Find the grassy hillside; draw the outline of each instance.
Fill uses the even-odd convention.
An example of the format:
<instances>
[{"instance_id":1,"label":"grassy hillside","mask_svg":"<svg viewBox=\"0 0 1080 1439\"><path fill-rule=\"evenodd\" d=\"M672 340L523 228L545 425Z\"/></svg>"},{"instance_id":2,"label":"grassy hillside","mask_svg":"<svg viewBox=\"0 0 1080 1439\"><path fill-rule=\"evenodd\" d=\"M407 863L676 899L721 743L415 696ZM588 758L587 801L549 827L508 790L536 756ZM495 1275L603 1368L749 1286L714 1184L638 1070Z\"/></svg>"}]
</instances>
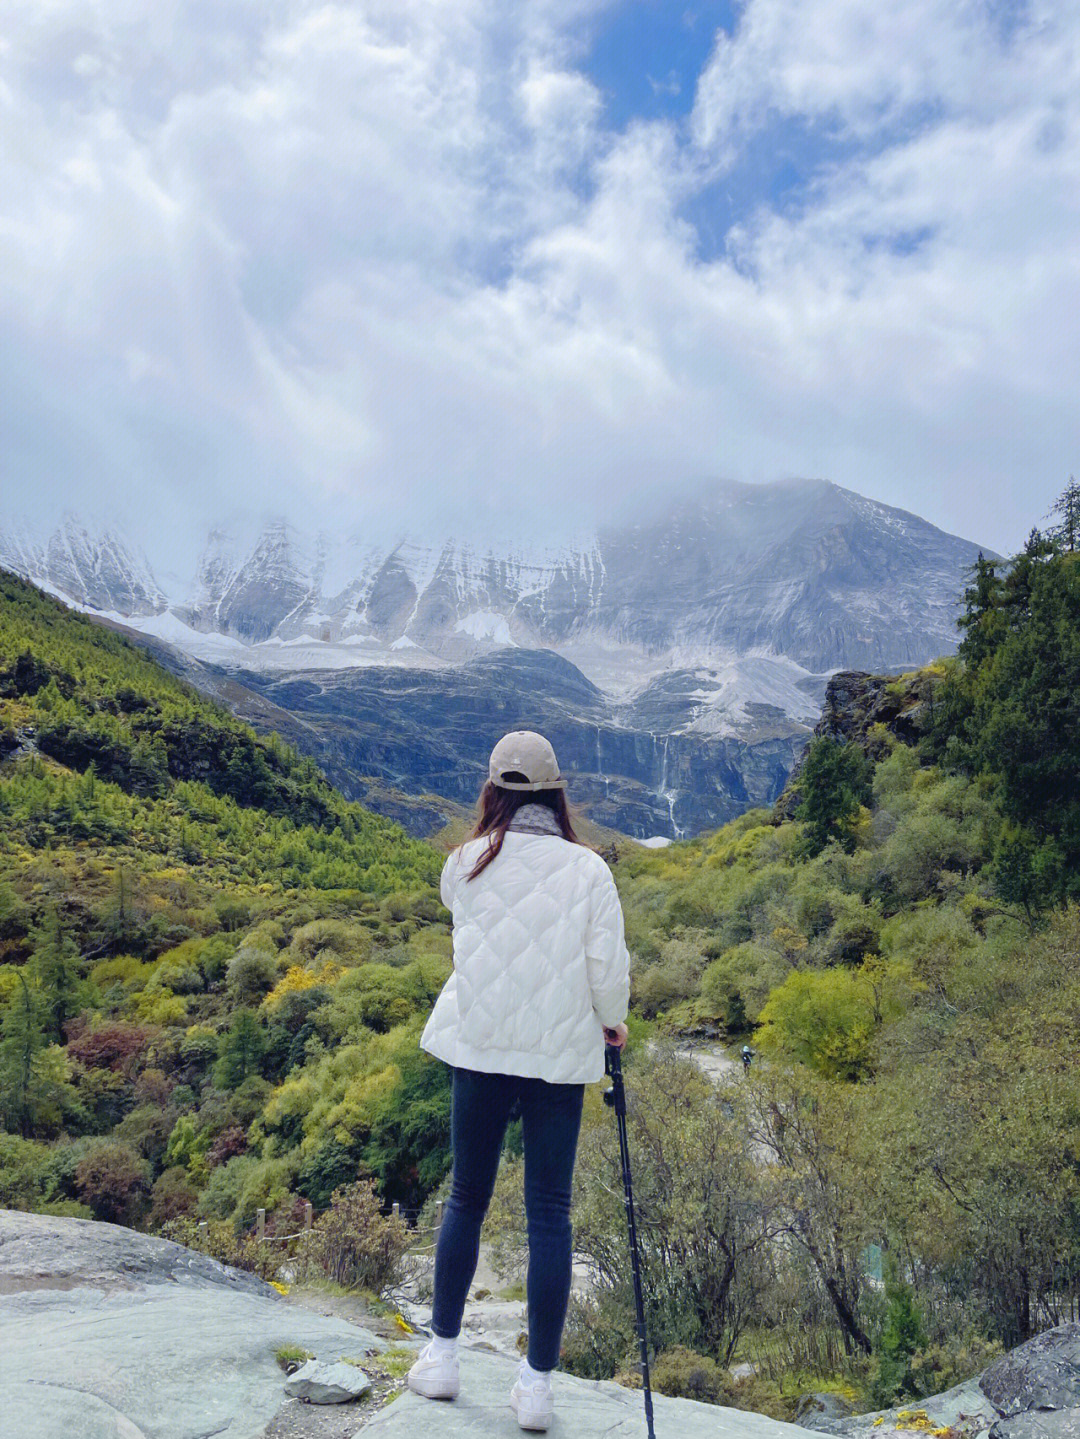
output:
<instances>
[{"instance_id":1,"label":"grassy hillside","mask_svg":"<svg viewBox=\"0 0 1080 1439\"><path fill-rule=\"evenodd\" d=\"M313 765L274 737L262 738L163 670L136 647L7 574L0 575L0 914L0 1103L7 1134L0 1136L0 1201L155 1224L188 1211L247 1223L259 1204L283 1212L301 1196L325 1205L330 1189L364 1169L380 1178L388 1195L415 1200L445 1169L446 1093L443 1068L419 1057L415 1031L449 971L450 939L435 887L442 855L337 794ZM346 1107L288 1116L274 1087L301 1071Z\"/></svg>"}]
</instances>

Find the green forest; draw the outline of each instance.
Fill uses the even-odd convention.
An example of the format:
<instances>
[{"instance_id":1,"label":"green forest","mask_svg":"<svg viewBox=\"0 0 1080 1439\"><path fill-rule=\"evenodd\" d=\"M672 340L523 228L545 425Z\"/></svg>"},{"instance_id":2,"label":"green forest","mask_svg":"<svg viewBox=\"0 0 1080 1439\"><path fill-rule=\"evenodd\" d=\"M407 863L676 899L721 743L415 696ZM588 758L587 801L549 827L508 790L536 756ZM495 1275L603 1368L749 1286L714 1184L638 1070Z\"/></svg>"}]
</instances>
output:
<instances>
[{"instance_id":1,"label":"green forest","mask_svg":"<svg viewBox=\"0 0 1080 1439\"><path fill-rule=\"evenodd\" d=\"M801 1391L836 1388L864 1407L931 1394L983 1367L989 1355L1077 1312L1080 1295L1080 1091L1075 1062L1080 993L1080 488L1070 484L1053 525L1007 562L982 560L965 578L959 655L883 681L844 734L818 736L776 812L752 811L714 833L658 851L621 841L613 852L632 959L632 1019L626 1078L657 1387L790 1416ZM0 1205L191 1235L203 1219L222 1256L242 1260L258 1208L271 1232L293 1230L304 1201L328 1216L358 1182L413 1212L445 1186L449 1164L447 1071L418 1050L418 1034L451 965L450 921L436 894L442 853L336 794L313 763L273 736L263 738L165 671L129 641L0 571ZM588 1094L576 1184L575 1243L598 1277L592 1298L574 1300L563 1363L577 1373L633 1381L632 1303L613 1125L595 1087ZM521 1252L520 1160L510 1152L487 1229L509 1276ZM680 1052L692 1041L750 1042L761 1058L720 1089ZM757 1374L735 1383L728 1366L750 1359Z\"/></svg>"}]
</instances>

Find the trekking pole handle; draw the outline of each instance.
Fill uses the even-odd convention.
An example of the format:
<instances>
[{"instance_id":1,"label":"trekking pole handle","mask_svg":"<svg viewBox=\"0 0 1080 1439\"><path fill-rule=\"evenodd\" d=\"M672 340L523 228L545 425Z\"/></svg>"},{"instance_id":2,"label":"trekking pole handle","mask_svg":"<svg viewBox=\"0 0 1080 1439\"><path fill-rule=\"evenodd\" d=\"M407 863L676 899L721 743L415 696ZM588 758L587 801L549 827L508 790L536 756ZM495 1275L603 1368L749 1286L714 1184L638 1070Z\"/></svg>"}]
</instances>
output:
<instances>
[{"instance_id":1,"label":"trekking pole handle","mask_svg":"<svg viewBox=\"0 0 1080 1439\"><path fill-rule=\"evenodd\" d=\"M612 1087L604 1091L603 1097L606 1104L615 1109L617 1115L626 1115L625 1094L621 1064L621 1052L619 1046L605 1045L605 1073L612 1079Z\"/></svg>"}]
</instances>

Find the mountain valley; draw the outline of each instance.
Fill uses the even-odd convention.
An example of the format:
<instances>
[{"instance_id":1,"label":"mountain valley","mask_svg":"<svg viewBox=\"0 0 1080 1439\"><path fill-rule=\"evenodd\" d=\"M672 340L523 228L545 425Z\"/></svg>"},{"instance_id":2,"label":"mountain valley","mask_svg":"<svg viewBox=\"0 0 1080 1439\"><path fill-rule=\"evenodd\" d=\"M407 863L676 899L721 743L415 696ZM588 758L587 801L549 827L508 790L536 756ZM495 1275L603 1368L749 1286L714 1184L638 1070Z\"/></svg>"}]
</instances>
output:
<instances>
[{"instance_id":1,"label":"mountain valley","mask_svg":"<svg viewBox=\"0 0 1080 1439\"><path fill-rule=\"evenodd\" d=\"M498 728L537 727L550 733L589 818L637 837L692 835L778 796L820 712L827 675L842 668L900 671L955 648L958 595L978 547L912 516L818 480L765 485L715 484L638 523L610 526L566 549L406 539L380 546L356 532L304 534L283 520L212 530L191 582L164 587L139 549L110 530L96 535L73 514L52 534L36 539L26 524L0 527L0 564L141 639L160 659L259 727L267 721L315 758L344 793L391 812L417 833L431 833L445 818L438 801L471 804ZM390 794L435 797L421 806Z\"/></svg>"}]
</instances>

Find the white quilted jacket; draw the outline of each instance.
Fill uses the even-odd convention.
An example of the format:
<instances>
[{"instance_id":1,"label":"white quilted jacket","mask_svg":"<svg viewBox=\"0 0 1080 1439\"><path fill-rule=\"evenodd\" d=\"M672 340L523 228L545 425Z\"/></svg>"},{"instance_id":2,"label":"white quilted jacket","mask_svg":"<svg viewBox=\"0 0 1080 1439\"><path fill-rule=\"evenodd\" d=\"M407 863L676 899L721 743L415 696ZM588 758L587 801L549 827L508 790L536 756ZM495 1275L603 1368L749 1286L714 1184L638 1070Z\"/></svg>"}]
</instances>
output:
<instances>
[{"instance_id":1,"label":"white quilted jacket","mask_svg":"<svg viewBox=\"0 0 1080 1439\"><path fill-rule=\"evenodd\" d=\"M448 857L441 878L442 901L452 911L454 931L454 971L440 994L419 1042L424 1049L453 1066L540 1078L556 1083L584 1083L600 1079L604 1071L603 1025L611 1027L626 1019L629 994L629 965L621 906L610 870L597 853L553 835L507 831L500 854L474 881L466 876L488 841L472 839Z\"/></svg>"}]
</instances>

